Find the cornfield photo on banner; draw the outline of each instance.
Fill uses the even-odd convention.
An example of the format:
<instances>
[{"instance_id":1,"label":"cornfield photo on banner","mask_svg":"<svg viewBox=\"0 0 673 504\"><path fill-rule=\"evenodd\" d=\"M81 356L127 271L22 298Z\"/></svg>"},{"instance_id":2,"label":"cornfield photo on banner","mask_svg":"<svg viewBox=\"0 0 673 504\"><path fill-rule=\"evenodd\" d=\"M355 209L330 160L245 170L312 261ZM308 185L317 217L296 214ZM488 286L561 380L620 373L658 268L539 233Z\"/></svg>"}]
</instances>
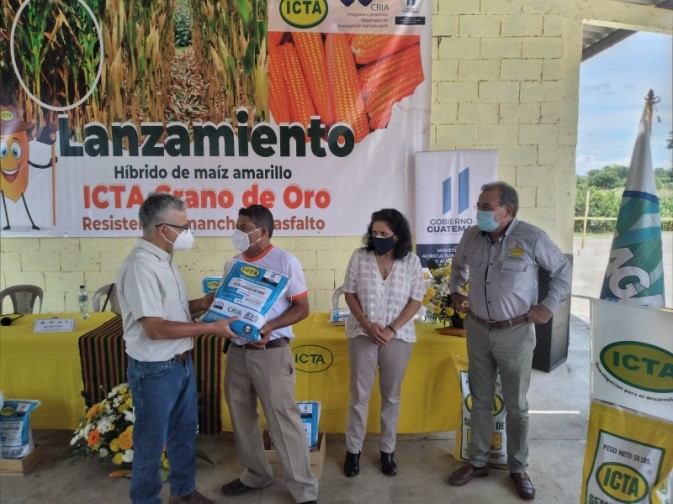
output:
<instances>
[{"instance_id":1,"label":"cornfield photo on banner","mask_svg":"<svg viewBox=\"0 0 673 504\"><path fill-rule=\"evenodd\" d=\"M140 1L107 0L4 0L1 7L0 28L0 102L16 106L39 127L46 125L55 127L57 117L47 106L67 111L72 136L80 142L84 137L83 127L90 122L105 124L130 121L138 127L143 120L164 123L172 121L191 122L197 120L218 122L235 119L234 110L242 105L250 110L250 121L269 120L266 54L267 2L252 0L225 2L214 0L149 0ZM176 51L174 19L177 4L180 8L180 41L184 40L184 30L191 31L191 46ZM16 71L9 58L13 25ZM82 107L73 106L90 92ZM103 37L99 40L96 22L100 27ZM179 64L188 66L186 77ZM184 9L189 9L191 15L185 18ZM97 72L103 56L102 71ZM21 87L22 80L30 95Z\"/></svg>"}]
</instances>

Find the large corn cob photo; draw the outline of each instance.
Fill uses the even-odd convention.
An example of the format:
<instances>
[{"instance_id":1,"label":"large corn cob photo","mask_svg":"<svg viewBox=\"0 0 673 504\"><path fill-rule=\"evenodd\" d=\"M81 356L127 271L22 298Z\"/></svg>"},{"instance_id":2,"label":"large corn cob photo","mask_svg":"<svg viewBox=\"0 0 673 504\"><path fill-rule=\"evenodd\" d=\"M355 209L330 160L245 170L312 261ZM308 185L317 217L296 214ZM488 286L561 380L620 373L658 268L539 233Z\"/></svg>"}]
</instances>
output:
<instances>
[{"instance_id":1,"label":"large corn cob photo","mask_svg":"<svg viewBox=\"0 0 673 504\"><path fill-rule=\"evenodd\" d=\"M371 131L388 127L394 105L413 93L424 78L420 50L420 36L325 34L314 32L269 32L269 84L271 92L270 109L275 122L280 123L292 121L308 124L309 111L319 114L322 123L329 127L334 123L343 122L350 124L354 132L356 142L361 142Z\"/></svg>"}]
</instances>

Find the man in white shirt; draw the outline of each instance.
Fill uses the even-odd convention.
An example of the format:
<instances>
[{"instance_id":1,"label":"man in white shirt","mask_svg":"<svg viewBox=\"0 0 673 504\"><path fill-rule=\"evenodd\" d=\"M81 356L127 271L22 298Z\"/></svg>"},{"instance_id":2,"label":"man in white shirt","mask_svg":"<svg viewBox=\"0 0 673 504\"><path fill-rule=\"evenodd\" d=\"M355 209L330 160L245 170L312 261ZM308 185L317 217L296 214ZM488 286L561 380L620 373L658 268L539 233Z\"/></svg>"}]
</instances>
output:
<instances>
[{"instance_id":1,"label":"man in white shirt","mask_svg":"<svg viewBox=\"0 0 673 504\"><path fill-rule=\"evenodd\" d=\"M234 247L241 252L225 265L224 278L235 261L241 261L282 274L290 279L285 295L278 298L267 315L267 321L260 330L261 340L252 342L242 338L231 339L232 344L228 351L225 372L225 396L229 409L240 462L245 469L240 477L222 486L222 494L229 496L239 495L253 489L267 487L273 480L272 470L265 456L257 402L260 401L268 424L271 437L288 478L288 489L297 503L316 504L318 492L318 480L310 471L309 447L294 396L295 370L289 341L294 338L291 325L305 318L309 314L308 292L302 268L296 257L272 245L270 241L274 228L273 216L267 208L261 205L252 205L240 210L232 240Z\"/></svg>"},{"instance_id":2,"label":"man in white shirt","mask_svg":"<svg viewBox=\"0 0 673 504\"><path fill-rule=\"evenodd\" d=\"M206 310L212 302L213 294L189 301L184 282L178 269L172 262L173 251L190 249L194 242L183 201L167 193L150 194L140 208L138 216L144 233L119 269L116 283L123 320L125 345L128 356L127 376L132 395L135 417L133 436L133 467L130 489L131 501L135 504L160 504L161 478L159 473L162 452L166 447L170 470L168 480L171 490L169 504L210 504L214 502L198 492L195 485L196 436L198 427L196 386L192 360L193 336L206 333L228 338L235 336L228 327L233 318L206 324L192 323L191 314Z\"/></svg>"}]
</instances>

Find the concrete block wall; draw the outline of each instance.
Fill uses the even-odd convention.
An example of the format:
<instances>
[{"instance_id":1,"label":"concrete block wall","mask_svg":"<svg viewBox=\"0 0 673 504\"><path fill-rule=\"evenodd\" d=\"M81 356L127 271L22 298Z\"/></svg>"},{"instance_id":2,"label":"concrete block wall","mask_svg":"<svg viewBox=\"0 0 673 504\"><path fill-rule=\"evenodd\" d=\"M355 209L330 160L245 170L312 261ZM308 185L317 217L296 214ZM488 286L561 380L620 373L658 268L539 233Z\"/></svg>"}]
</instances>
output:
<instances>
[{"instance_id":1,"label":"concrete block wall","mask_svg":"<svg viewBox=\"0 0 673 504\"><path fill-rule=\"evenodd\" d=\"M433 0L432 97L430 150L474 149L499 149L499 177L518 188L521 202L520 217L544 228L566 253L571 251L575 193L574 189L580 64L583 23L671 34L673 12L614 0ZM135 239L99 238L0 239L0 288L21 283L33 283L45 289L44 312L76 311L76 288L84 281L91 293L100 286L114 281L118 265L132 247ZM273 242L298 256L305 269L312 309L325 310L330 309L333 290L342 283L348 259L353 249L361 245L361 236L352 237L276 238ZM234 253L228 238L197 238L194 250L176 254L175 260L182 267L191 297L201 296L201 279L206 276L218 275L226 258ZM367 224L366 215L361 227L364 233Z\"/></svg>"}]
</instances>

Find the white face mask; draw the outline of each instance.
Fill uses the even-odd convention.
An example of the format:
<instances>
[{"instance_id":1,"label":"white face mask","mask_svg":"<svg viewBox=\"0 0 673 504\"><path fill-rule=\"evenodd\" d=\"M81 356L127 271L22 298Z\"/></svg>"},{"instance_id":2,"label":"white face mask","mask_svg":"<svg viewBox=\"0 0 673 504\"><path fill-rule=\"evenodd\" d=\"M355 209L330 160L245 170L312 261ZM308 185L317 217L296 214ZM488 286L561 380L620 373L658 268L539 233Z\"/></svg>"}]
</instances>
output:
<instances>
[{"instance_id":1,"label":"white face mask","mask_svg":"<svg viewBox=\"0 0 673 504\"><path fill-rule=\"evenodd\" d=\"M190 229L186 229L179 234L176 239L173 243L173 251L182 250L187 250L191 249L194 243L194 237Z\"/></svg>"},{"instance_id":2,"label":"white face mask","mask_svg":"<svg viewBox=\"0 0 673 504\"><path fill-rule=\"evenodd\" d=\"M244 252L248 250L253 243L250 243L249 234L256 231L261 228L257 228L247 233L238 229L234 231L230 238L231 238L232 244L235 249L240 252ZM261 239L261 236L254 242L255 243Z\"/></svg>"}]
</instances>

